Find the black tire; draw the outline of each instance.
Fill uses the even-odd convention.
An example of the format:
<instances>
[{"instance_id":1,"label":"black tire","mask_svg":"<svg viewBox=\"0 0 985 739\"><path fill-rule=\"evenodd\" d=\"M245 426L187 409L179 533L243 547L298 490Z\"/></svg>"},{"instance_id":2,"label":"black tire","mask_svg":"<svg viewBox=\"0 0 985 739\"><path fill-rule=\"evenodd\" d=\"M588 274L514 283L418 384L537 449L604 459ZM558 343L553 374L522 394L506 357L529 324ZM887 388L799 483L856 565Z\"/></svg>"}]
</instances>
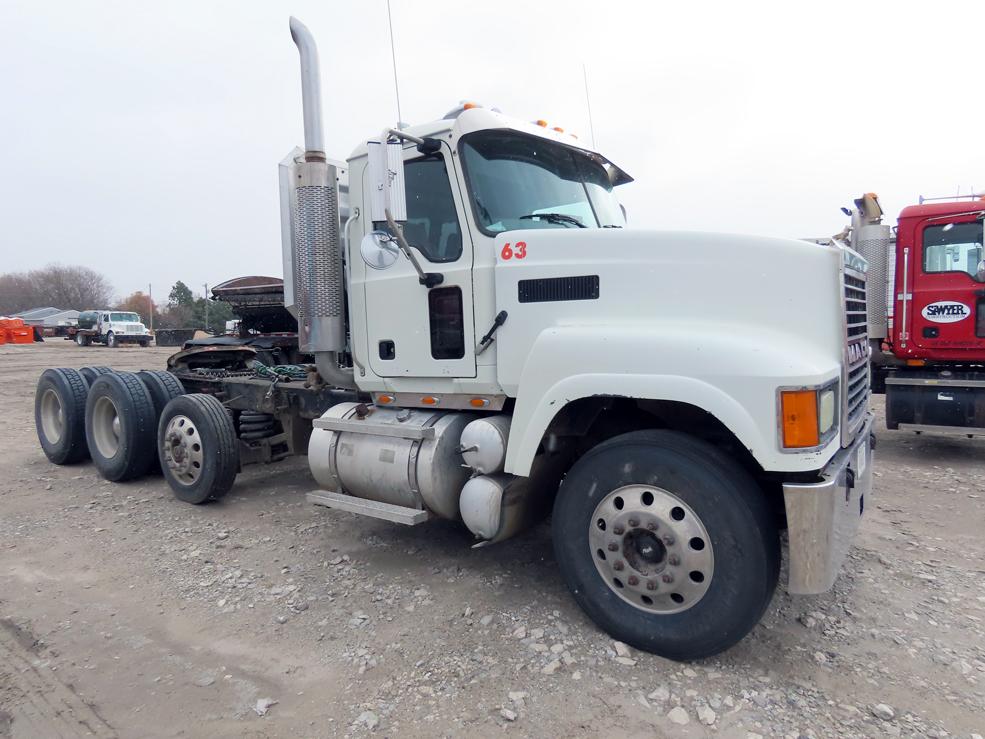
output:
<instances>
[{"instance_id":1,"label":"black tire","mask_svg":"<svg viewBox=\"0 0 985 739\"><path fill-rule=\"evenodd\" d=\"M85 417L86 399L89 388L87 380L75 369L58 368L45 370L40 377L36 390L35 407L36 428L40 444L46 456L52 463L60 465L76 463L87 459L89 455L85 436Z\"/></svg>"},{"instance_id":2,"label":"black tire","mask_svg":"<svg viewBox=\"0 0 985 739\"><path fill-rule=\"evenodd\" d=\"M171 372L160 370L144 370L137 373L138 378L142 381L151 396L155 411L155 436L157 423L168 402L177 397L185 394L185 390L180 381Z\"/></svg>"},{"instance_id":3,"label":"black tire","mask_svg":"<svg viewBox=\"0 0 985 739\"><path fill-rule=\"evenodd\" d=\"M197 504L219 499L231 489L239 469L239 444L232 419L221 402L211 395L201 394L186 394L171 400L164 409L159 422L157 448L164 476L176 497L185 502Z\"/></svg>"},{"instance_id":4,"label":"black tire","mask_svg":"<svg viewBox=\"0 0 985 739\"><path fill-rule=\"evenodd\" d=\"M90 336L86 334L76 333L75 340L78 346L83 347L88 347L90 344Z\"/></svg>"},{"instance_id":5,"label":"black tire","mask_svg":"<svg viewBox=\"0 0 985 739\"><path fill-rule=\"evenodd\" d=\"M136 478L148 472L158 459L155 450L156 433L154 405L150 394L136 375L130 372L112 372L99 375L90 388L86 406L85 423L87 443L92 461L103 478L113 481L121 481Z\"/></svg>"},{"instance_id":6,"label":"black tire","mask_svg":"<svg viewBox=\"0 0 985 739\"><path fill-rule=\"evenodd\" d=\"M640 649L676 660L693 660L717 654L736 644L757 624L772 598L778 579L780 563L779 530L764 494L744 469L710 444L678 432L655 430L626 433L593 448L568 472L555 501L552 524L554 547L559 568L577 602L598 626L615 638ZM605 500L622 511L621 490L635 497L625 510L649 505L640 489L626 486L649 486L663 500L681 500L685 505L669 509L677 524L653 522L652 529L672 535L668 545L656 544L668 564L663 571L672 584L649 573L636 576L628 543L650 535L643 530L612 527L609 534L590 533L590 526L605 532L605 523L596 520L596 511L607 511ZM674 526L684 526L685 507L692 510L687 525L700 525L706 533L708 549L701 537L688 538L688 543L673 540ZM655 612L644 585L657 591L651 594L683 604L677 612ZM713 556L707 581L703 572L690 572L689 558ZM676 588L706 588L689 607ZM622 539L592 550L596 538L626 533ZM609 581L602 575L606 568L625 570ZM661 565L643 563L643 569L655 574ZM673 553L684 568L670 568Z\"/></svg>"},{"instance_id":7,"label":"black tire","mask_svg":"<svg viewBox=\"0 0 985 739\"><path fill-rule=\"evenodd\" d=\"M114 372L111 368L103 366L96 366L88 367L79 368L79 372L85 379L90 387L100 375Z\"/></svg>"},{"instance_id":8,"label":"black tire","mask_svg":"<svg viewBox=\"0 0 985 739\"><path fill-rule=\"evenodd\" d=\"M149 345L149 340L140 340L139 344L141 348L147 348Z\"/></svg>"},{"instance_id":9,"label":"black tire","mask_svg":"<svg viewBox=\"0 0 985 739\"><path fill-rule=\"evenodd\" d=\"M115 336L114 332L111 331L106 334L106 346L110 348L119 348L119 343L116 336Z\"/></svg>"}]
</instances>

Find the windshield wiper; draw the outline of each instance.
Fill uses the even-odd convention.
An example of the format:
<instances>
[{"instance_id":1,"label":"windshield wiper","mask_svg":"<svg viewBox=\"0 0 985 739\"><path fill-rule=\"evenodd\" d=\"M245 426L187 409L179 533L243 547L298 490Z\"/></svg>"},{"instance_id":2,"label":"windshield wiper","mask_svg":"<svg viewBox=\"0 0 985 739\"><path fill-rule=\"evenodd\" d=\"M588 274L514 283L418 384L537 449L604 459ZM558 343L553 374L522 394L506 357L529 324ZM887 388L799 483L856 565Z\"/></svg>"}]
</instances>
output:
<instances>
[{"instance_id":1,"label":"windshield wiper","mask_svg":"<svg viewBox=\"0 0 985 739\"><path fill-rule=\"evenodd\" d=\"M601 227L603 228L616 228L620 229L624 227L619 225L613 224L606 224Z\"/></svg>"},{"instance_id":2,"label":"windshield wiper","mask_svg":"<svg viewBox=\"0 0 985 739\"><path fill-rule=\"evenodd\" d=\"M568 214L548 212L549 213L538 213L520 216L520 220L529 219L542 219L551 223L564 224L572 224L580 228L588 228L577 218Z\"/></svg>"}]
</instances>

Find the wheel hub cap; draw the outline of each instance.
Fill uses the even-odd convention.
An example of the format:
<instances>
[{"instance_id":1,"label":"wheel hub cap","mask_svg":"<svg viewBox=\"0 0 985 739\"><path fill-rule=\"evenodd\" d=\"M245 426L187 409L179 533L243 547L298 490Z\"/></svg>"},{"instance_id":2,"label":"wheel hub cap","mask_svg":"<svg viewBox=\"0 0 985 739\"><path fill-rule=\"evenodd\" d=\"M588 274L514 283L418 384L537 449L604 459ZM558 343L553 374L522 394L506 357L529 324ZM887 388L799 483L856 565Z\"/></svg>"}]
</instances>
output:
<instances>
[{"instance_id":1,"label":"wheel hub cap","mask_svg":"<svg viewBox=\"0 0 985 739\"><path fill-rule=\"evenodd\" d=\"M120 449L121 425L120 417L116 407L112 400L105 395L98 398L93 408L92 419L92 430L95 443L98 451L104 458L109 459L115 456Z\"/></svg>"},{"instance_id":2,"label":"wheel hub cap","mask_svg":"<svg viewBox=\"0 0 985 739\"><path fill-rule=\"evenodd\" d=\"M42 431L50 443L55 444L59 442L64 431L65 422L64 411L57 394L54 390L49 389L44 392L41 401L41 411Z\"/></svg>"},{"instance_id":3,"label":"wheel hub cap","mask_svg":"<svg viewBox=\"0 0 985 739\"><path fill-rule=\"evenodd\" d=\"M179 415L172 418L167 425L164 436L163 449L166 464L178 482L185 485L192 485L198 480L201 474L204 455L200 436L196 426L187 416Z\"/></svg>"},{"instance_id":4,"label":"wheel hub cap","mask_svg":"<svg viewBox=\"0 0 985 739\"><path fill-rule=\"evenodd\" d=\"M642 610L664 614L681 612L695 605L709 589L714 571L714 555L708 532L693 509L673 493L654 486L630 485L613 491L600 501L590 522L589 543L597 571L612 591L625 601Z\"/></svg>"}]
</instances>

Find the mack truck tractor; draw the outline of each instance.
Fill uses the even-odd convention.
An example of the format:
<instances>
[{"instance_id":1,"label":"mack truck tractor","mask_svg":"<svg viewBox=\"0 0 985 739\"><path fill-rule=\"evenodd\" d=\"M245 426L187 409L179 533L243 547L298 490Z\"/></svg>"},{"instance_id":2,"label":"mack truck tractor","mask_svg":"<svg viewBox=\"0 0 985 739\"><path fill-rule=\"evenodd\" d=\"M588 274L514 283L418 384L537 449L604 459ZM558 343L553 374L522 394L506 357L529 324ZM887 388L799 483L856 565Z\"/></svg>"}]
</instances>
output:
<instances>
[{"instance_id":1,"label":"mack truck tractor","mask_svg":"<svg viewBox=\"0 0 985 739\"><path fill-rule=\"evenodd\" d=\"M65 463L89 457L107 479L129 479L159 466L178 499L203 504L228 492L241 466L305 453L318 488L307 494L313 504L394 522L389 536L437 517L462 522L480 547L502 542L549 517L558 571L580 607L614 639L680 661L713 655L735 644L757 624L771 600L780 575L782 531L787 534L789 592L819 594L832 586L861 517L871 485L872 452L866 324L867 264L849 247L748 236L629 229L615 191L632 178L603 154L565 131L465 103L430 123L379 131L341 163L327 158L316 43L304 25L292 18L289 26L301 58L304 143L280 164L285 306L298 318L299 349L310 364L266 366L250 346L190 346L168 359L168 372L47 370L38 385L36 411L39 437L50 459Z\"/></svg>"},{"instance_id":2,"label":"mack truck tractor","mask_svg":"<svg viewBox=\"0 0 985 739\"><path fill-rule=\"evenodd\" d=\"M973 436L985 434L985 255L983 251L983 220L985 216L985 195L925 199L900 211L895 229L883 223L883 211L876 194L869 193L854 201L848 234L851 246L869 261L869 282L873 288L867 307L867 328L871 346L873 390L885 393L886 422L889 429Z\"/></svg>"}]
</instances>

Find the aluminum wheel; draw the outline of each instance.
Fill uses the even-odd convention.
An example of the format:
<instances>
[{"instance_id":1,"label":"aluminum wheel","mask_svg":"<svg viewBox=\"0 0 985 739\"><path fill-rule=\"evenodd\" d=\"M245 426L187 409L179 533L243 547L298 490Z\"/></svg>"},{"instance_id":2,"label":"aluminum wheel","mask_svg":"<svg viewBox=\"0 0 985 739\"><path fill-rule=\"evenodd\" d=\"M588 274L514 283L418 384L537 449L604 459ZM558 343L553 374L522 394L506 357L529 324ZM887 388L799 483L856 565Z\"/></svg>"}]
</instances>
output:
<instances>
[{"instance_id":1,"label":"aluminum wheel","mask_svg":"<svg viewBox=\"0 0 985 739\"><path fill-rule=\"evenodd\" d=\"M57 444L61 439L65 426L65 417L64 410L57 394L54 389L47 389L41 397L41 421L43 434L51 444Z\"/></svg>"},{"instance_id":2,"label":"aluminum wheel","mask_svg":"<svg viewBox=\"0 0 985 739\"><path fill-rule=\"evenodd\" d=\"M711 583L714 569L713 549L706 529L694 510L678 497L661 488L642 485L629 485L612 491L597 505L590 524L589 543L597 570L610 589L621 598L641 610L663 614L677 613L691 608L705 595Z\"/></svg>"},{"instance_id":3,"label":"aluminum wheel","mask_svg":"<svg viewBox=\"0 0 985 739\"><path fill-rule=\"evenodd\" d=\"M119 450L120 444L121 423L117 408L111 399L106 396L102 396L97 399L92 411L92 427L93 437L99 452L104 458L109 459L115 456Z\"/></svg>"},{"instance_id":4,"label":"aluminum wheel","mask_svg":"<svg viewBox=\"0 0 985 739\"><path fill-rule=\"evenodd\" d=\"M191 419L183 415L175 415L169 422L164 434L163 449L165 461L172 473L175 480L184 485L193 485L198 479L202 472L203 459L202 442L198 431Z\"/></svg>"}]
</instances>

